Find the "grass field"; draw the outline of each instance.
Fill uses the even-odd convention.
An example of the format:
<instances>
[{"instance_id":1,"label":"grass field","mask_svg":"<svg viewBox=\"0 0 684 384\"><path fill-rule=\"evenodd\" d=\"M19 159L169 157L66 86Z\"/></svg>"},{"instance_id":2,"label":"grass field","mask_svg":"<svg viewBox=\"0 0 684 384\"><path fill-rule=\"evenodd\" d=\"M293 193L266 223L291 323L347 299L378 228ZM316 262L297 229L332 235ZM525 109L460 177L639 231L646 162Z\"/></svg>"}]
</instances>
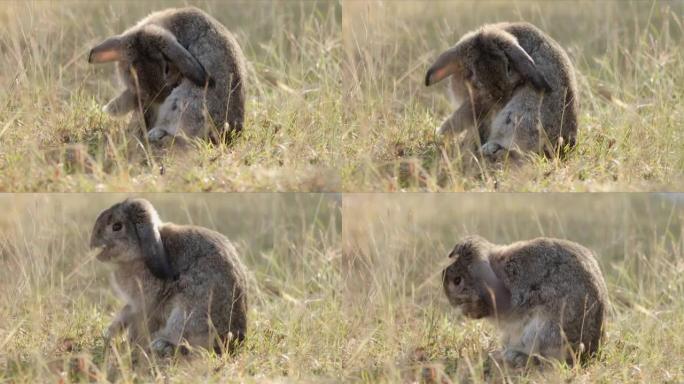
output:
<instances>
[{"instance_id":1,"label":"grass field","mask_svg":"<svg viewBox=\"0 0 684 384\"><path fill-rule=\"evenodd\" d=\"M683 378L684 338L680 332L684 324L684 201L681 196L636 194L564 195L550 194L444 194L374 195L258 194L148 195L164 220L202 225L224 233L236 243L249 274L249 316L247 342L235 357L203 353L191 359L155 360L131 363L122 339L116 346L118 355L105 346L100 336L121 304L108 283L109 266L96 261L87 248L90 228L97 213L125 196L108 194L0 195L0 278L0 382L179 382L195 381L230 382L480 382L494 378L486 353L500 347L496 331L488 323L466 320L450 308L442 292L439 273L447 262L446 253L462 235L476 233L501 243L543 235L568 238L594 249L606 277L613 306L607 321L607 340L599 357L585 368L558 366L520 376L509 371L512 382L682 382Z\"/></svg>"},{"instance_id":2,"label":"grass field","mask_svg":"<svg viewBox=\"0 0 684 384\"><path fill-rule=\"evenodd\" d=\"M251 2L193 1L235 32L249 62L248 98L245 134L230 147L209 145L199 141L188 151L157 151L144 147L126 127L126 119L114 120L99 110L118 90L112 65L88 65L86 57L90 48L107 36L118 33L152 11L187 2L154 0L149 2L5 1L0 12L0 155L0 191L272 191L521 190L528 191L681 190L684 186L684 52L682 15L684 6L680 1L510 2L321 1ZM523 168L492 167L457 152L457 147L434 137L434 129L451 111L443 84L426 89L423 85L425 71L437 54L456 42L461 35L483 23L503 20L527 20L538 25L567 48L578 70L581 102L579 145L566 161L536 157Z\"/></svg>"}]
</instances>

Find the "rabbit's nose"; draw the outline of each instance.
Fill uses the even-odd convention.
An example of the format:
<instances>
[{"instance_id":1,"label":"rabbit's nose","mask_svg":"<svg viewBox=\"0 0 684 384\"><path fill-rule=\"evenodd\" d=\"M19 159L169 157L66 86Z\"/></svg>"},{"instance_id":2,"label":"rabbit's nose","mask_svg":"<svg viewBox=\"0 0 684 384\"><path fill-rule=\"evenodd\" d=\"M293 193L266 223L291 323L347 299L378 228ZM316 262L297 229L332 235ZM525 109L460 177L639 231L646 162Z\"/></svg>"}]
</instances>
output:
<instances>
[{"instance_id":1,"label":"rabbit's nose","mask_svg":"<svg viewBox=\"0 0 684 384\"><path fill-rule=\"evenodd\" d=\"M90 242L89 243L90 249L100 248L105 246L104 241L101 239L100 235L100 231L93 231L91 234Z\"/></svg>"}]
</instances>

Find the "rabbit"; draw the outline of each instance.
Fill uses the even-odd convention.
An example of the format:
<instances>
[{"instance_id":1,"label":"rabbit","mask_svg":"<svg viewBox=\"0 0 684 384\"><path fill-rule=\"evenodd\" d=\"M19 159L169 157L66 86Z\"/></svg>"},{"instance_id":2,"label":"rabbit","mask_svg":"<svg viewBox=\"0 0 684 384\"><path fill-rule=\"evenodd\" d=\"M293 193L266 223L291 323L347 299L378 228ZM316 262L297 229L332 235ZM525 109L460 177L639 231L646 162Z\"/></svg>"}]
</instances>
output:
<instances>
[{"instance_id":1,"label":"rabbit","mask_svg":"<svg viewBox=\"0 0 684 384\"><path fill-rule=\"evenodd\" d=\"M443 289L451 305L462 310L463 315L473 319L490 318L502 330L504 347L501 357L506 364L516 368L524 367L528 361L540 361L539 357L547 360L554 359L573 364L579 359L582 363L595 354L600 346L604 332L604 320L609 304L606 285L597 261L590 250L572 241L549 238L541 238L513 243L505 246L493 244L478 236L469 236L457 244L449 255L454 261L442 271Z\"/></svg>"},{"instance_id":2,"label":"rabbit","mask_svg":"<svg viewBox=\"0 0 684 384\"><path fill-rule=\"evenodd\" d=\"M246 334L247 320L246 272L238 257L236 249L226 237L207 228L162 223L155 209L149 201L138 198L117 203L98 215L91 234L90 247L99 250L96 259L116 266L112 278L114 289L126 303L106 330L104 337L109 340L127 328L129 343L150 349L161 356L167 356L178 350L187 352L185 345L212 348L219 353L226 347L231 351L243 342Z\"/></svg>"},{"instance_id":3,"label":"rabbit","mask_svg":"<svg viewBox=\"0 0 684 384\"><path fill-rule=\"evenodd\" d=\"M487 160L496 162L510 156L514 159L521 159L523 154L530 152L551 156L555 154L563 155L576 145L578 104L577 82L573 66L567 54L557 42L533 25L525 22L486 24L478 30L464 35L455 46L442 53L427 71L424 85L429 86L450 76L449 92L457 109L435 130L438 135L454 134L473 129L481 145L481 151Z\"/></svg>"},{"instance_id":4,"label":"rabbit","mask_svg":"<svg viewBox=\"0 0 684 384\"><path fill-rule=\"evenodd\" d=\"M182 134L189 137L208 137L210 124L218 128L211 138L215 142L221 135L224 139L241 132L244 120L245 84L246 75L244 55L234 36L219 22L198 8L187 7L168 9L151 14L121 34L108 38L91 50L88 59L90 63L116 62L118 77L126 88L104 107L104 111L114 116L124 115L131 111L142 110L148 138L151 142L157 142L167 135L174 136ZM186 107L179 109L180 104Z\"/></svg>"}]
</instances>

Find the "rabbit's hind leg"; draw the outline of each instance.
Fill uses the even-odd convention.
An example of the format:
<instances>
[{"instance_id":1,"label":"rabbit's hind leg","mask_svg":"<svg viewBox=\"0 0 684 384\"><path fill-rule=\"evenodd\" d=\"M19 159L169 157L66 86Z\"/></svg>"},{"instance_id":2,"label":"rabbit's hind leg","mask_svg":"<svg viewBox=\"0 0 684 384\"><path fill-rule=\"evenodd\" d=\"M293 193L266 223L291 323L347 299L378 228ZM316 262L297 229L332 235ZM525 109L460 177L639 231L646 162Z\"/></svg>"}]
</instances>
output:
<instances>
[{"instance_id":1,"label":"rabbit's hind leg","mask_svg":"<svg viewBox=\"0 0 684 384\"><path fill-rule=\"evenodd\" d=\"M563 360L563 353L562 349L563 343L562 335L560 325L555 321L550 320L542 314L537 314L526 323L519 341L519 346L521 350L531 357L531 359L537 366L547 359L556 359Z\"/></svg>"},{"instance_id":2,"label":"rabbit's hind leg","mask_svg":"<svg viewBox=\"0 0 684 384\"><path fill-rule=\"evenodd\" d=\"M150 345L150 348L156 353L161 356L172 356L178 347L182 354L187 354L187 349L181 346L179 346L182 340L187 319L186 312L182 307L177 305L172 310L163 328L155 333L153 340Z\"/></svg>"},{"instance_id":3,"label":"rabbit's hind leg","mask_svg":"<svg viewBox=\"0 0 684 384\"><path fill-rule=\"evenodd\" d=\"M530 90L528 91L522 90L495 116L492 122L491 131L486 143L482 147L482 153L488 160L495 162L503 160L510 156L514 159L520 158L523 153L530 151L539 152L540 135L539 106L538 96Z\"/></svg>"},{"instance_id":4,"label":"rabbit's hind leg","mask_svg":"<svg viewBox=\"0 0 684 384\"><path fill-rule=\"evenodd\" d=\"M153 127L147 132L147 137L150 142L158 142L166 136L168 135L175 136L179 129L180 115L181 115L180 106L180 101L177 96L172 94L162 104L159 108L158 116Z\"/></svg>"},{"instance_id":5,"label":"rabbit's hind leg","mask_svg":"<svg viewBox=\"0 0 684 384\"><path fill-rule=\"evenodd\" d=\"M503 354L503 359L506 363L515 368L522 368L531 364L536 366L541 364L543 358L558 358L560 353L561 339L560 329L557 324L549 320L541 314L536 314L525 320L522 328L516 328L520 333L514 335L510 335Z\"/></svg>"},{"instance_id":6,"label":"rabbit's hind leg","mask_svg":"<svg viewBox=\"0 0 684 384\"><path fill-rule=\"evenodd\" d=\"M159 116L155 125L148 133L148 138L150 142L158 142L166 136L177 137L184 136L188 138L201 137L207 136L202 97L198 90L186 89L181 85L172 92L159 109Z\"/></svg>"}]
</instances>

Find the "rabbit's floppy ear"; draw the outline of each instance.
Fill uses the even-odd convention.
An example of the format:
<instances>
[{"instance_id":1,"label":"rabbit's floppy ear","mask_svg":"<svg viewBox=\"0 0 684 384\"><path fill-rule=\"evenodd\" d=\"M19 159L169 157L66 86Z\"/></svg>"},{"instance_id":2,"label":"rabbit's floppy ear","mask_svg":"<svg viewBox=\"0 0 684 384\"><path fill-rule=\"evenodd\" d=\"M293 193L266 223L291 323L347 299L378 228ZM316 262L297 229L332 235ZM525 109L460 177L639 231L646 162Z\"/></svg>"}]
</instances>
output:
<instances>
[{"instance_id":1,"label":"rabbit's floppy ear","mask_svg":"<svg viewBox=\"0 0 684 384\"><path fill-rule=\"evenodd\" d=\"M449 256L450 258L453 257L458 256L463 259L471 260L480 258L482 256L482 252L487 249L488 241L481 237L477 235L469 235L462 238L460 242L456 244L452 252Z\"/></svg>"},{"instance_id":2,"label":"rabbit's floppy ear","mask_svg":"<svg viewBox=\"0 0 684 384\"><path fill-rule=\"evenodd\" d=\"M429 86L438 82L459 70L460 64L459 66L461 51L458 45L442 53L428 70L425 79L425 85Z\"/></svg>"},{"instance_id":3,"label":"rabbit's floppy ear","mask_svg":"<svg viewBox=\"0 0 684 384\"><path fill-rule=\"evenodd\" d=\"M177 275L173 269L169 261L164 247L161 238L159 230L159 219L157 213L148 201L141 199L134 199L124 201L124 210L135 231L145 264L152 274L158 278L165 280L176 279Z\"/></svg>"},{"instance_id":4,"label":"rabbit's floppy ear","mask_svg":"<svg viewBox=\"0 0 684 384\"><path fill-rule=\"evenodd\" d=\"M166 58L176 66L183 76L189 79L198 86L204 86L208 83L211 86L213 82L197 59L180 44L176 38L170 31L155 25L149 25L144 28L145 35L149 36Z\"/></svg>"},{"instance_id":5,"label":"rabbit's floppy ear","mask_svg":"<svg viewBox=\"0 0 684 384\"><path fill-rule=\"evenodd\" d=\"M539 90L544 90L548 92L552 91L551 87L545 78L539 71L533 59L522 47L514 36L506 32L502 33L497 31L498 33L485 34L485 38L490 38L495 45L504 52L513 66L524 78L528 80Z\"/></svg>"},{"instance_id":6,"label":"rabbit's floppy ear","mask_svg":"<svg viewBox=\"0 0 684 384\"><path fill-rule=\"evenodd\" d=\"M121 36L114 36L105 40L91 50L89 54L88 61L90 63L102 63L121 60L123 54L122 53L123 44Z\"/></svg>"}]
</instances>

